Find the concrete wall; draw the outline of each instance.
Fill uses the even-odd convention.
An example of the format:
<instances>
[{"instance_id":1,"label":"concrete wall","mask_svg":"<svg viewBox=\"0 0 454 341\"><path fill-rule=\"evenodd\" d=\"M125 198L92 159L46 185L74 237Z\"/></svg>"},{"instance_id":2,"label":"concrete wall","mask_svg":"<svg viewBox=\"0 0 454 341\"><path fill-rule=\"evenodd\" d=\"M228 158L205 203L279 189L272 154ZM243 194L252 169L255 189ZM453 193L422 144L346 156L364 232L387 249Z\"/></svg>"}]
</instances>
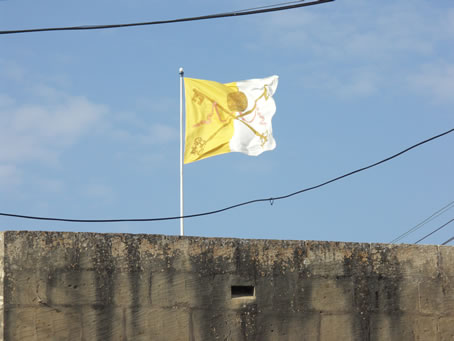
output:
<instances>
[{"instance_id":1,"label":"concrete wall","mask_svg":"<svg viewBox=\"0 0 454 341\"><path fill-rule=\"evenodd\" d=\"M232 340L320 340L454 340L454 248L447 246L420 246L294 241L219 239L149 235L33 232L0 232L0 261L3 290L3 331L5 340L163 340L167 341ZM232 298L232 286L254 287L253 297Z\"/></svg>"}]
</instances>

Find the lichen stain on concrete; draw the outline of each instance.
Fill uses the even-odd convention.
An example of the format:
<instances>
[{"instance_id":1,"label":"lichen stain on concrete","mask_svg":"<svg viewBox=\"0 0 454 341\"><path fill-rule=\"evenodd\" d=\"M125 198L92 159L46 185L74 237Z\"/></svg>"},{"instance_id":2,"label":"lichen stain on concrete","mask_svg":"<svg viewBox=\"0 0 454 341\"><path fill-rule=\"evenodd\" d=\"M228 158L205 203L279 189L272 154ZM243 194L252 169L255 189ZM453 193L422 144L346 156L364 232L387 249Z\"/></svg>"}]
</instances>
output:
<instances>
[{"instance_id":1,"label":"lichen stain on concrete","mask_svg":"<svg viewBox=\"0 0 454 341\"><path fill-rule=\"evenodd\" d=\"M347 340L407 340L410 334L413 339L442 339L454 334L454 315L453 285L449 280L453 275L454 253L438 247L333 242L254 240L147 235L6 231L1 240L4 251L2 267L4 275L4 333L7 340L40 340L38 326L46 326L46 340L53 338L77 340L197 340L302 340L324 341L339 338ZM254 286L255 296L250 298L231 299L231 285Z\"/></svg>"}]
</instances>

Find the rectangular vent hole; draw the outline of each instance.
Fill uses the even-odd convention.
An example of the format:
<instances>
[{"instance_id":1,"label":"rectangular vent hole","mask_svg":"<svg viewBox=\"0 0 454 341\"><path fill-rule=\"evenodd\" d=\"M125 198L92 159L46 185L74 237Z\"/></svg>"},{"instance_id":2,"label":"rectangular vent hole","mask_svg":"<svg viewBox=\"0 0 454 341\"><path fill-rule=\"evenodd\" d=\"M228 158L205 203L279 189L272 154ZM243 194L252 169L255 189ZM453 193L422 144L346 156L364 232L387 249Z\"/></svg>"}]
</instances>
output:
<instances>
[{"instance_id":1,"label":"rectangular vent hole","mask_svg":"<svg viewBox=\"0 0 454 341\"><path fill-rule=\"evenodd\" d=\"M251 298L255 297L254 286L231 286L231 298Z\"/></svg>"}]
</instances>

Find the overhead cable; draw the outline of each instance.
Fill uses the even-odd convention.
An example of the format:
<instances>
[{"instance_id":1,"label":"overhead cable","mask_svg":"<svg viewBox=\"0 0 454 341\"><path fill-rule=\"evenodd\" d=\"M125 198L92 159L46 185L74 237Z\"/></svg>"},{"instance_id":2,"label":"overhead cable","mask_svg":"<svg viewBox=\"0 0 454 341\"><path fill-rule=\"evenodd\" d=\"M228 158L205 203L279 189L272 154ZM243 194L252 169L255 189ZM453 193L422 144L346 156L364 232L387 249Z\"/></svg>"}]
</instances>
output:
<instances>
[{"instance_id":1,"label":"overhead cable","mask_svg":"<svg viewBox=\"0 0 454 341\"><path fill-rule=\"evenodd\" d=\"M321 4L334 1L335 0L318 0L316 1L308 2L298 1L282 3L278 4L247 9L201 16L164 20L145 22L140 22L121 24L95 25L72 26L62 27L40 28L29 29L7 30L0 31L0 34L12 34L37 32L60 31L92 30L99 29L103 29L120 28L140 26L154 25L169 24L174 23L196 21L214 19L229 17L234 17L281 11L303 7Z\"/></svg>"},{"instance_id":2,"label":"overhead cable","mask_svg":"<svg viewBox=\"0 0 454 341\"><path fill-rule=\"evenodd\" d=\"M454 201L451 202L432 214L432 215L422 221L404 233L392 240L390 243L395 243L413 233L420 229L423 226L439 216L444 213L450 209L454 207Z\"/></svg>"},{"instance_id":3,"label":"overhead cable","mask_svg":"<svg viewBox=\"0 0 454 341\"><path fill-rule=\"evenodd\" d=\"M153 218L118 219L74 219L58 218L42 217L4 213L0 213L0 216L4 216L18 218L38 220L86 223L102 223L125 222L146 222L159 221L174 220L184 218L191 218L212 215L243 206L260 202L268 202L272 205L275 201L284 199L325 186L329 184L379 165L395 158L407 152L424 144L448 134L454 132L454 128L445 132L424 140L405 149L391 156L367 166L358 169L337 177L320 184L310 187L285 195L274 197L251 200L216 210L188 215L180 216Z\"/></svg>"},{"instance_id":4,"label":"overhead cable","mask_svg":"<svg viewBox=\"0 0 454 341\"><path fill-rule=\"evenodd\" d=\"M452 237L440 245L445 245L454 240L454 236Z\"/></svg>"},{"instance_id":5,"label":"overhead cable","mask_svg":"<svg viewBox=\"0 0 454 341\"><path fill-rule=\"evenodd\" d=\"M424 236L424 237L415 242L415 244L417 244L430 236L435 233L442 229L452 222L454 221L454 218L452 219L446 223L434 230L428 234Z\"/></svg>"}]
</instances>

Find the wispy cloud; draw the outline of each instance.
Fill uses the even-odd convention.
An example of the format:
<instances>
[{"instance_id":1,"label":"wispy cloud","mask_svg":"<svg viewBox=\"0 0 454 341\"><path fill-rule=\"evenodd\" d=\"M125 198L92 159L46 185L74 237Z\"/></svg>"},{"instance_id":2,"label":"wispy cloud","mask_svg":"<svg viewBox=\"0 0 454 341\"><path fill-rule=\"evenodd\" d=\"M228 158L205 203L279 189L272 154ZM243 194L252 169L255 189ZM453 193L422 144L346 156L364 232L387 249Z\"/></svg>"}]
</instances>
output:
<instances>
[{"instance_id":1,"label":"wispy cloud","mask_svg":"<svg viewBox=\"0 0 454 341\"><path fill-rule=\"evenodd\" d=\"M29 161L56 162L59 155L64 148L73 144L97 122L107 110L105 106L96 104L83 97L61 94L57 104L47 102L13 105L0 107L0 144L9 147L0 149L0 162L24 163Z\"/></svg>"},{"instance_id":2,"label":"wispy cloud","mask_svg":"<svg viewBox=\"0 0 454 341\"><path fill-rule=\"evenodd\" d=\"M110 203L114 200L115 196L113 189L109 186L104 184L96 183L90 183L82 188L81 191L82 196L90 200L94 203L101 204Z\"/></svg>"},{"instance_id":3,"label":"wispy cloud","mask_svg":"<svg viewBox=\"0 0 454 341\"><path fill-rule=\"evenodd\" d=\"M33 181L38 188L39 188L41 192L47 192L58 193L62 192L65 188L65 185L63 181L59 179L51 178L38 177L34 177Z\"/></svg>"},{"instance_id":4,"label":"wispy cloud","mask_svg":"<svg viewBox=\"0 0 454 341\"><path fill-rule=\"evenodd\" d=\"M27 183L32 183L47 192L59 192L66 187L63 174L56 175L57 179L31 173L29 166L52 167L60 164L66 152L89 136L95 140L101 141L100 152L115 157L120 155L142 168L144 163L152 167L151 159L143 156L152 154L155 161L163 158L159 155L165 153L160 147L178 140L178 129L170 124L168 113L176 110L174 101L163 98L137 100L136 107L127 112L112 111L109 107L84 96L71 93L70 82L66 75L38 74L29 72L17 63L0 59L0 106L0 144L5 147L0 148L0 185L12 187ZM113 194L107 185L98 185L94 184L86 187L83 194L90 197L107 198ZM110 141L103 145L103 141Z\"/></svg>"},{"instance_id":5,"label":"wispy cloud","mask_svg":"<svg viewBox=\"0 0 454 341\"><path fill-rule=\"evenodd\" d=\"M16 63L0 60L1 67L0 80L6 82L3 84L11 84L11 88L7 87L0 88L0 145L0 185L12 187L23 184L26 166L36 162L46 166L51 166L59 163L61 155L70 147L77 143L82 137L93 129L102 120L104 115L109 110L106 106L98 104L83 96L76 96L60 90L47 84L34 81L32 76L28 75L26 70ZM34 182L49 191L60 191L63 185L60 180L47 180L35 177ZM15 95L14 87L19 87L28 90L20 98Z\"/></svg>"},{"instance_id":6,"label":"wispy cloud","mask_svg":"<svg viewBox=\"0 0 454 341\"><path fill-rule=\"evenodd\" d=\"M145 134L141 135L140 138L141 142L145 144L164 144L169 142L178 140L179 135L178 130L174 127L168 125L162 124L154 124L148 128Z\"/></svg>"},{"instance_id":7,"label":"wispy cloud","mask_svg":"<svg viewBox=\"0 0 454 341\"><path fill-rule=\"evenodd\" d=\"M13 165L9 164L1 164L0 162L0 189L3 189L13 187L20 184L22 181L21 171L17 169L17 167Z\"/></svg>"},{"instance_id":8,"label":"wispy cloud","mask_svg":"<svg viewBox=\"0 0 454 341\"><path fill-rule=\"evenodd\" d=\"M315 89L322 91L327 91L331 93L335 93L342 98L352 98L371 95L374 94L384 81L382 75L377 71L369 69L362 67L364 68L352 68L348 74L336 73L336 74L326 71L321 71L315 72L311 70L306 70L302 79L302 82L306 88Z\"/></svg>"},{"instance_id":9,"label":"wispy cloud","mask_svg":"<svg viewBox=\"0 0 454 341\"><path fill-rule=\"evenodd\" d=\"M5 94L1 94L0 92L0 108L5 107L12 106L15 102L15 100L11 97Z\"/></svg>"},{"instance_id":10,"label":"wispy cloud","mask_svg":"<svg viewBox=\"0 0 454 341\"><path fill-rule=\"evenodd\" d=\"M347 0L320 6L316 9L283 12L270 15L271 19L261 25L261 45L273 42L273 47L277 47L283 53L299 54L298 65L304 73L303 86L312 87L317 83L325 89L342 97L368 96L384 88L406 85L405 80L429 59L437 55L438 51L454 40L454 9L446 10L426 0L387 2L381 2L373 5L369 2L353 0ZM343 7L342 11L336 10L339 5ZM348 74L342 70L349 70Z\"/></svg>"},{"instance_id":11,"label":"wispy cloud","mask_svg":"<svg viewBox=\"0 0 454 341\"><path fill-rule=\"evenodd\" d=\"M169 122L169 115L173 112L179 112L175 106L175 101L166 98L158 99L147 99L139 98L136 102L136 107L138 112L146 113L144 115L140 115L133 111L116 113L112 115L109 123L105 122L104 133L116 139L126 143L132 143L142 145L148 148L152 145L158 145L167 144L178 140L179 133L178 126Z\"/></svg>"},{"instance_id":12,"label":"wispy cloud","mask_svg":"<svg viewBox=\"0 0 454 341\"><path fill-rule=\"evenodd\" d=\"M25 78L26 74L26 70L14 61L8 61L1 59L0 60L0 78L3 78L8 81L21 82L23 82Z\"/></svg>"},{"instance_id":13,"label":"wispy cloud","mask_svg":"<svg viewBox=\"0 0 454 341\"><path fill-rule=\"evenodd\" d=\"M431 2L425 1L403 1L388 3L383 2L374 6L351 0L342 2L343 12L336 11L335 7L325 7L323 11L291 11L272 15L271 22L266 23L266 34L280 37L275 43L292 48L300 48L310 53L331 59L348 59L352 57L366 57L378 60L393 58L398 54L411 52L419 54L432 53L437 42L445 39L452 38L452 30L447 28L453 11L445 11L441 8L435 9Z\"/></svg>"},{"instance_id":14,"label":"wispy cloud","mask_svg":"<svg viewBox=\"0 0 454 341\"><path fill-rule=\"evenodd\" d=\"M439 101L454 101L454 64L453 64L443 62L441 63L425 65L421 67L420 71L408 77L409 86L413 87L418 91Z\"/></svg>"}]
</instances>

